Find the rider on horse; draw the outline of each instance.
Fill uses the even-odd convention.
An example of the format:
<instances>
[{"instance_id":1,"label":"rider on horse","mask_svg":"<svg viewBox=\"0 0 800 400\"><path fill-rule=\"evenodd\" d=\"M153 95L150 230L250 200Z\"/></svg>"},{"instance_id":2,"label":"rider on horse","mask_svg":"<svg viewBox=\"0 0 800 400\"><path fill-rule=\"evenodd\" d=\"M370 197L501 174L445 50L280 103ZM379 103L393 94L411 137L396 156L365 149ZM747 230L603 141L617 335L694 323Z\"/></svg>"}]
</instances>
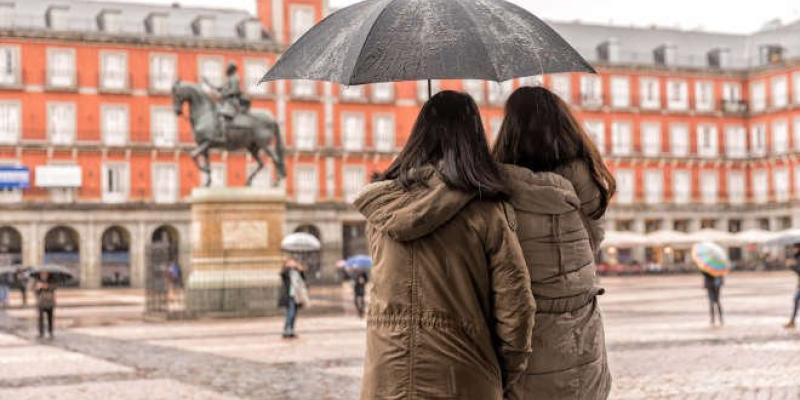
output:
<instances>
[{"instance_id":1,"label":"rider on horse","mask_svg":"<svg viewBox=\"0 0 800 400\"><path fill-rule=\"evenodd\" d=\"M238 69L234 62L230 62L226 70L226 81L223 86L217 87L206 81L208 85L219 93L221 97L219 112L221 129L218 130L218 135L217 139L224 141L226 132L228 127L235 116L242 112L242 92L240 86L240 81L237 73Z\"/></svg>"}]
</instances>

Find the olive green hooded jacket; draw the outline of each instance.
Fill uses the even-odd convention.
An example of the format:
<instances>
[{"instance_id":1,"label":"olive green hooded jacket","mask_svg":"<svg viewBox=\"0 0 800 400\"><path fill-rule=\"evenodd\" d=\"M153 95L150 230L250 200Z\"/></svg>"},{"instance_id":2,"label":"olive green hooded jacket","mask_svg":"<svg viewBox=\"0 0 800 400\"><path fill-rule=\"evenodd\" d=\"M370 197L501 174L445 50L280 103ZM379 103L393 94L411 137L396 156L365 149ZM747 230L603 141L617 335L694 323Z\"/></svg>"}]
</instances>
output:
<instances>
[{"instance_id":1,"label":"olive green hooded jacket","mask_svg":"<svg viewBox=\"0 0 800 400\"><path fill-rule=\"evenodd\" d=\"M354 204L367 219L367 234L373 262L367 334L367 343L361 400L416 399L502 400L504 391L524 372L531 349L530 342L535 310L527 268L513 229L514 221L513 208L501 202L483 201L474 195L448 188L434 169L427 167L417 171L427 183L405 190L393 181L385 181L366 186Z\"/></svg>"}]
</instances>

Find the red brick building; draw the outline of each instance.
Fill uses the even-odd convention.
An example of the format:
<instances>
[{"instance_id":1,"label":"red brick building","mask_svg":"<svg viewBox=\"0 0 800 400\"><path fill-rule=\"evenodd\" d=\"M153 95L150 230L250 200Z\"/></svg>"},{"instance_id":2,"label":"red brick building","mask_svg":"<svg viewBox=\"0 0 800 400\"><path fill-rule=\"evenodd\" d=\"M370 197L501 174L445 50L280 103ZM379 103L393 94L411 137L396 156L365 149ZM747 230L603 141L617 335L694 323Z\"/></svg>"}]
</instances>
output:
<instances>
[{"instance_id":1,"label":"red brick building","mask_svg":"<svg viewBox=\"0 0 800 400\"><path fill-rule=\"evenodd\" d=\"M29 264L59 262L75 268L85 286L143 283L146 245L154 241L171 241L182 255L191 244L187 197L202 179L188 155L194 143L187 119L175 116L169 91L174 80L222 82L226 63L235 62L255 112L268 112L280 122L287 147L287 231L308 230L319 236L325 247L323 262L330 264L341 256L364 251L363 221L348 204L373 173L385 169L404 142L427 91L425 83L405 82L346 88L323 82L276 82L260 86L254 85L284 48L329 11L323 0L257 0L257 16L241 11L78 1L18 0L0 4L0 221L0 259ZM487 132L496 133L502 117L502 104L510 92L521 84L544 84L570 101L597 141L619 181L620 192L609 216L609 229L643 232L671 229L689 232L708 227L736 231L753 228L776 230L800 225L795 205L800 193L800 174L795 156L800 148L800 72L798 24L743 35L555 23L554 27L599 67L599 75L570 74L520 79L500 84L472 81L435 81L436 88L471 92L481 105ZM241 186L255 163L245 153L213 153L212 176L216 185ZM656 252L637 249L627 257L657 257ZM256 185L268 185L270 171L259 178Z\"/></svg>"}]
</instances>

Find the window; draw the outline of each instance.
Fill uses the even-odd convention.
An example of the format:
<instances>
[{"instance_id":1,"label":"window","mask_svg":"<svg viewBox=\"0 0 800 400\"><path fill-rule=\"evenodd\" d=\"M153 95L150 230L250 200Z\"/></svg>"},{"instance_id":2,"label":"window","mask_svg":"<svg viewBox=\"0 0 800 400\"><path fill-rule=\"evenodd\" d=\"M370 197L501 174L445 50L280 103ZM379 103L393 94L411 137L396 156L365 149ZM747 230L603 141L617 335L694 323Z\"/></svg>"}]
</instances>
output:
<instances>
[{"instance_id":1,"label":"window","mask_svg":"<svg viewBox=\"0 0 800 400\"><path fill-rule=\"evenodd\" d=\"M747 153L746 135L745 128L741 126L727 126L725 130L725 145L727 156L731 158L742 158L746 157Z\"/></svg>"},{"instance_id":2,"label":"window","mask_svg":"<svg viewBox=\"0 0 800 400\"><path fill-rule=\"evenodd\" d=\"M626 108L630 107L630 80L626 77L612 77L611 82L612 102L612 106L616 108Z\"/></svg>"},{"instance_id":3,"label":"window","mask_svg":"<svg viewBox=\"0 0 800 400\"><path fill-rule=\"evenodd\" d=\"M169 34L168 14L150 14L147 18L146 23L146 27L149 33L153 35L161 36Z\"/></svg>"},{"instance_id":4,"label":"window","mask_svg":"<svg viewBox=\"0 0 800 400\"><path fill-rule=\"evenodd\" d=\"M771 79L772 99L772 107L777 108L785 108L788 104L788 80L786 76L779 76Z\"/></svg>"},{"instance_id":5,"label":"window","mask_svg":"<svg viewBox=\"0 0 800 400\"><path fill-rule=\"evenodd\" d=\"M657 156L661 154L661 125L656 122L646 122L641 125L643 148L643 152L645 156Z\"/></svg>"},{"instance_id":6,"label":"window","mask_svg":"<svg viewBox=\"0 0 800 400\"><path fill-rule=\"evenodd\" d=\"M595 75L586 74L581 76L581 104L585 107L599 107L603 105L602 90L602 82L600 77Z\"/></svg>"},{"instance_id":7,"label":"window","mask_svg":"<svg viewBox=\"0 0 800 400\"><path fill-rule=\"evenodd\" d=\"M266 61L262 60L251 59L244 61L244 89L247 94L255 96L262 96L266 94L268 89L268 83L263 83L259 84L259 82L268 69Z\"/></svg>"},{"instance_id":8,"label":"window","mask_svg":"<svg viewBox=\"0 0 800 400\"><path fill-rule=\"evenodd\" d=\"M74 143L76 134L76 108L74 103L68 102L51 102L47 104L47 127L50 143L54 145L70 145Z\"/></svg>"},{"instance_id":9,"label":"window","mask_svg":"<svg viewBox=\"0 0 800 400\"><path fill-rule=\"evenodd\" d=\"M428 83L427 79L422 81L417 81L417 95L418 101L422 103L426 102L429 98L428 87ZM440 81L436 80L430 80L431 88L431 96L437 94L440 90Z\"/></svg>"},{"instance_id":10,"label":"window","mask_svg":"<svg viewBox=\"0 0 800 400\"><path fill-rule=\"evenodd\" d=\"M612 122L612 154L617 155L630 155L632 150L631 126L630 123L624 122Z\"/></svg>"},{"instance_id":11,"label":"window","mask_svg":"<svg viewBox=\"0 0 800 400\"><path fill-rule=\"evenodd\" d=\"M161 92L168 92L171 90L173 83L177 80L176 69L176 57L173 55L157 54L150 57L150 89Z\"/></svg>"},{"instance_id":12,"label":"window","mask_svg":"<svg viewBox=\"0 0 800 400\"><path fill-rule=\"evenodd\" d=\"M151 110L151 127L153 144L158 147L172 147L176 145L177 141L177 120L173 111L167 107L153 107Z\"/></svg>"},{"instance_id":13,"label":"window","mask_svg":"<svg viewBox=\"0 0 800 400\"><path fill-rule=\"evenodd\" d=\"M692 185L690 172L685 170L677 170L673 172L673 202L677 204L688 204L691 200L691 193Z\"/></svg>"},{"instance_id":14,"label":"window","mask_svg":"<svg viewBox=\"0 0 800 400\"><path fill-rule=\"evenodd\" d=\"M773 170L773 183L775 196L775 200L779 202L785 202L789 200L789 171L785 168L778 168Z\"/></svg>"},{"instance_id":15,"label":"window","mask_svg":"<svg viewBox=\"0 0 800 400\"><path fill-rule=\"evenodd\" d=\"M752 175L753 195L753 200L757 203L766 203L768 199L768 176L766 170L754 170Z\"/></svg>"},{"instance_id":16,"label":"window","mask_svg":"<svg viewBox=\"0 0 800 400\"><path fill-rule=\"evenodd\" d=\"M316 201L318 193L318 180L316 167L305 165L299 165L294 169L295 175L296 201L303 204L310 204Z\"/></svg>"},{"instance_id":17,"label":"window","mask_svg":"<svg viewBox=\"0 0 800 400\"><path fill-rule=\"evenodd\" d=\"M668 101L667 106L669 110L676 111L681 111L688 110L688 86L685 80L669 80L667 83L667 89Z\"/></svg>"},{"instance_id":18,"label":"window","mask_svg":"<svg viewBox=\"0 0 800 400\"><path fill-rule=\"evenodd\" d=\"M211 177L211 187L227 187L227 169L225 163L220 162L218 163L212 163L210 167Z\"/></svg>"},{"instance_id":19,"label":"window","mask_svg":"<svg viewBox=\"0 0 800 400\"><path fill-rule=\"evenodd\" d=\"M718 131L716 125L704 124L700 124L697 128L697 147L698 155L702 157L712 158L718 156Z\"/></svg>"},{"instance_id":20,"label":"window","mask_svg":"<svg viewBox=\"0 0 800 400\"><path fill-rule=\"evenodd\" d=\"M645 200L646 204L658 204L662 202L663 196L663 176L661 170L647 170L645 173Z\"/></svg>"},{"instance_id":21,"label":"window","mask_svg":"<svg viewBox=\"0 0 800 400\"><path fill-rule=\"evenodd\" d=\"M47 75L48 79L48 86L56 88L70 88L75 86L75 53L73 49L48 49L47 54L48 71Z\"/></svg>"},{"instance_id":22,"label":"window","mask_svg":"<svg viewBox=\"0 0 800 400\"><path fill-rule=\"evenodd\" d=\"M477 104L482 104L484 100L484 82L480 80L463 80L463 87L464 91L470 95L475 100Z\"/></svg>"},{"instance_id":23,"label":"window","mask_svg":"<svg viewBox=\"0 0 800 400\"><path fill-rule=\"evenodd\" d=\"M291 42L295 42L297 40L314 25L314 8L307 6L291 5L291 19L290 24L291 38Z\"/></svg>"},{"instance_id":24,"label":"window","mask_svg":"<svg viewBox=\"0 0 800 400\"><path fill-rule=\"evenodd\" d=\"M15 46L0 46L0 85L16 85L20 84L19 52L19 48Z\"/></svg>"},{"instance_id":25,"label":"window","mask_svg":"<svg viewBox=\"0 0 800 400\"><path fill-rule=\"evenodd\" d=\"M591 138L601 154L605 154L605 125L603 121L594 121L586 120L585 123L585 128L588 134Z\"/></svg>"},{"instance_id":26,"label":"window","mask_svg":"<svg viewBox=\"0 0 800 400\"><path fill-rule=\"evenodd\" d=\"M741 99L741 85L737 83L729 82L725 82L722 87L723 91L722 90L723 101L730 103L738 103Z\"/></svg>"},{"instance_id":27,"label":"window","mask_svg":"<svg viewBox=\"0 0 800 400\"><path fill-rule=\"evenodd\" d=\"M109 90L121 90L127 88L128 84L127 74L127 56L125 53L115 52L102 52L100 61L101 69L100 84L101 88Z\"/></svg>"},{"instance_id":28,"label":"window","mask_svg":"<svg viewBox=\"0 0 800 400\"><path fill-rule=\"evenodd\" d=\"M625 169L616 170L615 176L617 185L617 191L616 200L621 204L631 204L634 199L634 176L633 171Z\"/></svg>"},{"instance_id":29,"label":"window","mask_svg":"<svg viewBox=\"0 0 800 400\"><path fill-rule=\"evenodd\" d=\"M340 85L340 99L347 101L361 101L365 100L364 86L348 86Z\"/></svg>"},{"instance_id":30,"label":"window","mask_svg":"<svg viewBox=\"0 0 800 400\"><path fill-rule=\"evenodd\" d=\"M751 84L750 92L751 100L751 107L752 111L757 112L764 111L766 108L766 90L764 82L755 82Z\"/></svg>"},{"instance_id":31,"label":"window","mask_svg":"<svg viewBox=\"0 0 800 400\"><path fill-rule=\"evenodd\" d=\"M128 110L126 106L122 105L106 105L101 107L101 129L104 144L108 146L121 146L126 144L128 140L128 131L129 127L128 116Z\"/></svg>"},{"instance_id":32,"label":"window","mask_svg":"<svg viewBox=\"0 0 800 400\"><path fill-rule=\"evenodd\" d=\"M394 84L391 82L384 83L377 83L372 85L372 99L374 102L385 103L392 102L394 99Z\"/></svg>"},{"instance_id":33,"label":"window","mask_svg":"<svg viewBox=\"0 0 800 400\"><path fill-rule=\"evenodd\" d=\"M571 87L570 76L562 74L560 75L553 75L551 78L551 90L557 95L564 101L568 103L572 103Z\"/></svg>"},{"instance_id":34,"label":"window","mask_svg":"<svg viewBox=\"0 0 800 400\"><path fill-rule=\"evenodd\" d=\"M792 76L793 86L793 90L792 88L793 94L794 104L799 105L800 105L800 72L795 72Z\"/></svg>"},{"instance_id":35,"label":"window","mask_svg":"<svg viewBox=\"0 0 800 400\"><path fill-rule=\"evenodd\" d=\"M293 114L293 131L294 143L297 150L304 150L308 151L316 149L317 144L317 130L318 128L317 113L312 111L295 111Z\"/></svg>"},{"instance_id":36,"label":"window","mask_svg":"<svg viewBox=\"0 0 800 400\"><path fill-rule=\"evenodd\" d=\"M659 79L654 78L640 78L640 94L641 108L651 110L659 109L661 107Z\"/></svg>"},{"instance_id":37,"label":"window","mask_svg":"<svg viewBox=\"0 0 800 400\"><path fill-rule=\"evenodd\" d=\"M702 112L714 111L714 87L713 82L707 81L697 81L695 85L695 102L696 110Z\"/></svg>"},{"instance_id":38,"label":"window","mask_svg":"<svg viewBox=\"0 0 800 400\"><path fill-rule=\"evenodd\" d=\"M751 127L751 154L754 156L762 156L766 155L766 124L756 124Z\"/></svg>"},{"instance_id":39,"label":"window","mask_svg":"<svg viewBox=\"0 0 800 400\"><path fill-rule=\"evenodd\" d=\"M740 171L729 171L728 174L727 181L728 195L729 203L734 204L743 204L745 200L745 175Z\"/></svg>"},{"instance_id":40,"label":"window","mask_svg":"<svg viewBox=\"0 0 800 400\"><path fill-rule=\"evenodd\" d=\"M345 166L343 169L343 186L345 201L350 204L354 201L365 184L366 180L366 173L364 167L358 166Z\"/></svg>"},{"instance_id":41,"label":"window","mask_svg":"<svg viewBox=\"0 0 800 400\"><path fill-rule=\"evenodd\" d=\"M317 92L317 86L315 81L309 80L292 80L291 83L291 93L293 97L302 98L310 98L316 96Z\"/></svg>"},{"instance_id":42,"label":"window","mask_svg":"<svg viewBox=\"0 0 800 400\"><path fill-rule=\"evenodd\" d=\"M508 80L501 83L495 82L489 82L488 85L488 100L490 104L497 105L502 105L507 99L510 95L513 90L513 80Z\"/></svg>"},{"instance_id":43,"label":"window","mask_svg":"<svg viewBox=\"0 0 800 400\"><path fill-rule=\"evenodd\" d=\"M783 119L773 121L772 126L772 154L786 154L789 150L789 143L788 120Z\"/></svg>"},{"instance_id":44,"label":"window","mask_svg":"<svg viewBox=\"0 0 800 400\"><path fill-rule=\"evenodd\" d=\"M794 148L796 151L800 151L800 117L798 117L794 119L793 126L793 134Z\"/></svg>"},{"instance_id":45,"label":"window","mask_svg":"<svg viewBox=\"0 0 800 400\"><path fill-rule=\"evenodd\" d=\"M242 26L242 33L244 37L249 40L259 40L263 38L263 32L262 27L260 21L256 20L246 21Z\"/></svg>"},{"instance_id":46,"label":"window","mask_svg":"<svg viewBox=\"0 0 800 400\"><path fill-rule=\"evenodd\" d=\"M15 144L19 141L21 126L21 108L19 102L8 101L0 102L0 144Z\"/></svg>"},{"instance_id":47,"label":"window","mask_svg":"<svg viewBox=\"0 0 800 400\"><path fill-rule=\"evenodd\" d=\"M672 155L678 157L684 157L689 155L689 129L688 125L682 124L672 124L670 127L670 146Z\"/></svg>"},{"instance_id":48,"label":"window","mask_svg":"<svg viewBox=\"0 0 800 400\"><path fill-rule=\"evenodd\" d=\"M395 140L395 122L393 114L387 114L385 115L376 115L374 118L374 128L373 126L375 149L380 152L391 152L395 150L396 143Z\"/></svg>"},{"instance_id":49,"label":"window","mask_svg":"<svg viewBox=\"0 0 800 400\"><path fill-rule=\"evenodd\" d=\"M212 37L215 32L215 22L214 18L201 16L197 18L194 22L195 35L202 37Z\"/></svg>"},{"instance_id":50,"label":"window","mask_svg":"<svg viewBox=\"0 0 800 400\"><path fill-rule=\"evenodd\" d=\"M102 186L102 201L108 203L117 203L126 201L129 193L129 178L128 165L123 163L109 163L103 165Z\"/></svg>"},{"instance_id":51,"label":"window","mask_svg":"<svg viewBox=\"0 0 800 400\"><path fill-rule=\"evenodd\" d=\"M703 171L700 176L700 181L702 200L703 204L716 204L718 196L718 175L716 171Z\"/></svg>"},{"instance_id":52,"label":"window","mask_svg":"<svg viewBox=\"0 0 800 400\"><path fill-rule=\"evenodd\" d=\"M201 83L205 83L207 82L216 87L220 86L224 83L223 64L223 59L220 57L198 57L199 74Z\"/></svg>"},{"instance_id":53,"label":"window","mask_svg":"<svg viewBox=\"0 0 800 400\"><path fill-rule=\"evenodd\" d=\"M172 164L154 164L153 169L152 188L153 198L156 203L173 203L177 201L178 197L178 190L179 186L178 177L177 166Z\"/></svg>"},{"instance_id":54,"label":"window","mask_svg":"<svg viewBox=\"0 0 800 400\"><path fill-rule=\"evenodd\" d=\"M365 137L364 130L364 115L360 113L341 113L342 123L342 129L343 147L345 151L362 151L364 148Z\"/></svg>"}]
</instances>

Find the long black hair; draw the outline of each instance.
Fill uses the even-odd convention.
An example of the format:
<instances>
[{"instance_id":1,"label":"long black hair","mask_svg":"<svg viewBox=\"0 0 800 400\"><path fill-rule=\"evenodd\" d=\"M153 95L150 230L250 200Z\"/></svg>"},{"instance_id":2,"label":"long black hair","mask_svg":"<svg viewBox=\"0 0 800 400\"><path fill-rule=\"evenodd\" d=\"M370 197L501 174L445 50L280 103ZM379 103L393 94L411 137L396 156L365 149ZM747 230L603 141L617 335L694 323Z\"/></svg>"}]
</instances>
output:
<instances>
[{"instance_id":1,"label":"long black hair","mask_svg":"<svg viewBox=\"0 0 800 400\"><path fill-rule=\"evenodd\" d=\"M484 198L494 198L505 197L507 193L506 187L498 166L490 154L483 125L477 105L469 95L452 91L442 91L428 100L422 107L406 145L398 156L383 175L383 180L395 180L406 189L423 182L412 171L428 164L437 169L447 187L477 194Z\"/></svg>"},{"instance_id":2,"label":"long black hair","mask_svg":"<svg viewBox=\"0 0 800 400\"><path fill-rule=\"evenodd\" d=\"M505 107L505 117L493 148L494 157L498 162L518 165L536 172L552 172L576 160L585 162L601 194L601 206L592 217L598 218L604 214L611 198L616 191L616 181L606 166L596 146L574 116L565 102L545 87L521 87L510 96Z\"/></svg>"}]
</instances>

